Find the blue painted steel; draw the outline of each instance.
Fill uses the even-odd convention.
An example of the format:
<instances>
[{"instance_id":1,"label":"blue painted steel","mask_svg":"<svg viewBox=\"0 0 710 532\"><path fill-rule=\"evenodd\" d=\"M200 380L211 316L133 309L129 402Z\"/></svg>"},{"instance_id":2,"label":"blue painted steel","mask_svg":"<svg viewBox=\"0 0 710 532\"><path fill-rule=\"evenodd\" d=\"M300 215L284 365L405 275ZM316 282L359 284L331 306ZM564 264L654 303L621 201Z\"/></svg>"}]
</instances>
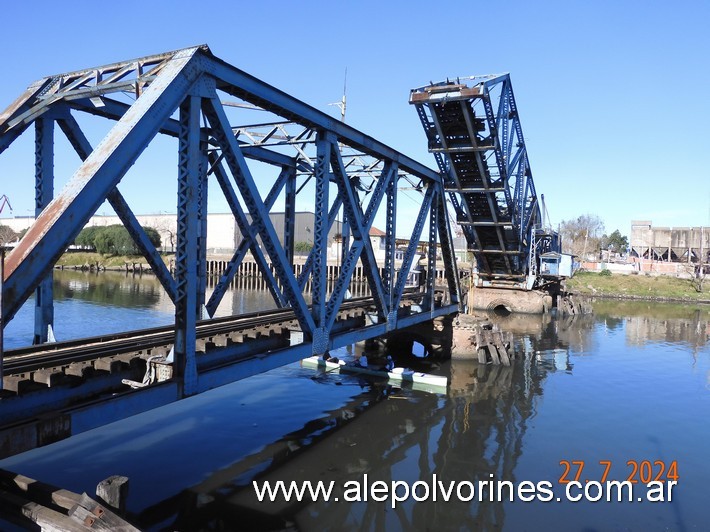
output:
<instances>
[{"instance_id":1,"label":"blue painted steel","mask_svg":"<svg viewBox=\"0 0 710 532\"><path fill-rule=\"evenodd\" d=\"M198 278L197 289L197 315L202 319L202 308L205 304L205 296L207 281L207 236L208 182L208 159L207 154L203 152L200 161L198 192L198 253L197 274Z\"/></svg>"},{"instance_id":2,"label":"blue painted steel","mask_svg":"<svg viewBox=\"0 0 710 532\"><path fill-rule=\"evenodd\" d=\"M448 291L449 301L453 304L458 304L460 312L464 312L463 303L460 296L461 293L460 280L455 268L456 262L452 235L448 223L446 203L446 198L442 192L437 195L438 202L436 207L439 212L437 217L438 233L440 240L441 251L444 265L444 274Z\"/></svg>"},{"instance_id":3,"label":"blue painted steel","mask_svg":"<svg viewBox=\"0 0 710 532\"><path fill-rule=\"evenodd\" d=\"M32 102L45 91L47 87L51 82L50 78L45 78L37 81L28 87L24 93L4 111L0 115L0 154L31 125L31 121L24 122L19 124L15 123L16 118L25 114L31 106Z\"/></svg>"},{"instance_id":4,"label":"blue painted steel","mask_svg":"<svg viewBox=\"0 0 710 532\"><path fill-rule=\"evenodd\" d=\"M131 107L121 102L103 98L101 107L97 107L89 100L78 99L67 102L67 105L74 109L105 118L113 120L119 120L128 110ZM247 158L278 166L289 167L295 167L298 163L295 157L291 157L275 151L258 146L242 146L242 153ZM179 121L172 119L168 119L161 126L160 133L177 138L179 131ZM203 133L201 137L203 141L207 141L207 136Z\"/></svg>"},{"instance_id":5,"label":"blue painted steel","mask_svg":"<svg viewBox=\"0 0 710 532\"><path fill-rule=\"evenodd\" d=\"M74 405L79 405L94 398L107 388L117 388L120 384L123 377L119 374L107 374L96 376L83 382L81 386L61 386L51 387L38 393L28 393L24 395L4 397L0 404L0 421L4 427L41 416L48 413L62 411Z\"/></svg>"},{"instance_id":6,"label":"blue painted steel","mask_svg":"<svg viewBox=\"0 0 710 532\"><path fill-rule=\"evenodd\" d=\"M386 246L385 261L382 280L389 311L387 318L388 330L394 330L396 327L397 315L394 305L394 298L396 239L397 178L391 176L396 176L397 172L396 168L386 167L389 176L386 188Z\"/></svg>"},{"instance_id":7,"label":"blue painted steel","mask_svg":"<svg viewBox=\"0 0 710 532\"><path fill-rule=\"evenodd\" d=\"M515 100L509 75L473 77L468 85L468 80L445 81L411 91L410 103L415 105L437 163L447 180L446 187L460 224L479 265L479 276L488 281L523 281L527 273L531 250L530 229L540 222L540 213Z\"/></svg>"},{"instance_id":8,"label":"blue painted steel","mask_svg":"<svg viewBox=\"0 0 710 532\"><path fill-rule=\"evenodd\" d=\"M0 116L0 152L33 122L38 123L36 181L44 188L52 159L48 133L41 129L56 120L83 161L66 189L44 207L33 227L10 257L3 290L3 324L9 320L102 202L108 199L175 303L174 377L171 386L150 387L130 395L120 394L114 404L135 411L135 398L145 393L151 404L171 401L314 354L457 311L458 283L441 175L353 128L215 58L204 46L41 79ZM292 308L305 338L304 343L245 360L226 352L223 368L200 367L196 358L196 319L206 291L206 200L210 174L215 176L244 237L206 306L212 316L247 252L251 251L279 306ZM117 188L123 175L158 132L178 138L179 154L176 272L174 280ZM306 185L296 186L297 175L303 175L315 185L315 244L298 280L293 264L296 198ZM345 332L337 317L357 263L361 261L377 311L376 324ZM404 318L397 316L405 284L427 219L430 272L424 309ZM422 205L400 270L395 267L397 205L397 183L403 177L423 192ZM257 142L230 123L220 98L227 93L282 118L271 123ZM92 149L71 113L87 113L118 121L96 149ZM342 208L340 271L330 294L327 290L327 237ZM268 196L263 201L246 158L278 167L280 172ZM384 200L386 214L385 267L380 272L369 233ZM436 266L437 239L440 243L451 304L435 304L433 271ZM286 219L282 245L268 213L285 187ZM80 425L93 428L105 412L112 421L119 413L103 403L87 410ZM93 383L80 390L53 390L50 395L65 405L91 392ZM17 415L57 406L45 404L38 394L15 410ZM137 96L131 106L118 100L127 89ZM311 306L302 292L309 277L312 281ZM285 131L290 124L301 128L294 135ZM331 183L337 187L337 195L330 194ZM298 152L294 157L287 154L287 147Z\"/></svg>"},{"instance_id":9,"label":"blue painted steel","mask_svg":"<svg viewBox=\"0 0 710 532\"><path fill-rule=\"evenodd\" d=\"M435 191L434 185L429 185L426 189L422 202L421 208L416 220L412 236L405 252L402 265L398 274L395 291L395 301L393 307L398 308L403 294L407 277L412 267L413 262L427 215L430 208Z\"/></svg>"},{"instance_id":10,"label":"blue painted steel","mask_svg":"<svg viewBox=\"0 0 710 532\"><path fill-rule=\"evenodd\" d=\"M292 266L294 262L295 242L296 199L296 173L294 168L285 167L282 172L286 172L286 185L284 215L284 238L283 243L287 259ZM269 204L266 208L270 208Z\"/></svg>"},{"instance_id":11,"label":"blue painted steel","mask_svg":"<svg viewBox=\"0 0 710 532\"><path fill-rule=\"evenodd\" d=\"M437 190L432 201L432 207L429 213L429 234L427 250L427 267L425 280L425 291L426 293L423 304L423 308L427 310L433 310L434 302L434 289L436 269L437 242L436 235L438 228L438 204L439 194Z\"/></svg>"},{"instance_id":12,"label":"blue painted steel","mask_svg":"<svg viewBox=\"0 0 710 532\"><path fill-rule=\"evenodd\" d=\"M323 354L328 348L329 331L326 327L327 247L330 224L328 218L330 170L332 143L327 134L319 131L316 142L317 150L315 173L315 217L314 221L312 254L314 258L312 269L312 313L315 326L313 341L313 348L314 354Z\"/></svg>"},{"instance_id":13,"label":"blue painted steel","mask_svg":"<svg viewBox=\"0 0 710 532\"><path fill-rule=\"evenodd\" d=\"M115 187L107 196L109 202L148 262L152 270L170 298L174 303L176 296L176 286L175 281L151 241L145 233L125 200L116 187ZM73 117L67 112L57 119L58 124L82 161L86 160L93 149Z\"/></svg>"},{"instance_id":14,"label":"blue painted steel","mask_svg":"<svg viewBox=\"0 0 710 532\"><path fill-rule=\"evenodd\" d=\"M285 306L286 302L266 259L256 240L259 224L259 217L250 225L233 188L221 164L213 164L213 171L222 190L243 236L244 237L230 263L229 272L224 286L220 287L219 300L210 300L211 316L219 302L246 254L247 250L251 251L253 257L276 303L281 307ZM270 209L269 201L265 201L265 209ZM272 205L276 198L271 198Z\"/></svg>"},{"instance_id":15,"label":"blue painted steel","mask_svg":"<svg viewBox=\"0 0 710 532\"><path fill-rule=\"evenodd\" d=\"M202 159L202 152L200 144L200 117L201 97L190 95L180 104L180 121L181 127L179 153L178 195L177 216L177 241L175 263L175 273L177 281L177 296L175 302L175 325L174 370L178 380L180 397L197 394L198 380L195 356L196 345L197 295L197 272L199 220L198 211L200 206L198 197L201 177L200 163Z\"/></svg>"},{"instance_id":16,"label":"blue painted steel","mask_svg":"<svg viewBox=\"0 0 710 532\"><path fill-rule=\"evenodd\" d=\"M340 263L344 262L346 257L347 251L350 247L351 235L351 231L349 222L344 219L340 225L341 242L341 246Z\"/></svg>"},{"instance_id":17,"label":"blue painted steel","mask_svg":"<svg viewBox=\"0 0 710 532\"><path fill-rule=\"evenodd\" d=\"M11 318L75 237L157 132L160 126L177 106L198 74L192 55L187 54L164 68L161 73L136 102L132 108L133 112L123 116L109 133L98 150L94 150L73 176L70 182L42 213L7 259L4 288L4 306L2 310L5 324Z\"/></svg>"},{"instance_id":18,"label":"blue painted steel","mask_svg":"<svg viewBox=\"0 0 710 532\"><path fill-rule=\"evenodd\" d=\"M282 116L295 119L300 123L331 132L340 140L355 148L383 159L396 162L400 168L428 181L441 182L441 177L431 169L348 125L326 114L242 71L214 57L210 57L205 63L205 71L222 81L219 88L230 94L239 97L252 96L253 103L262 103L271 111Z\"/></svg>"},{"instance_id":19,"label":"blue painted steel","mask_svg":"<svg viewBox=\"0 0 710 532\"><path fill-rule=\"evenodd\" d=\"M39 216L44 208L53 200L54 181L54 119L42 117L35 121L35 216ZM51 270L40 283L35 292L35 311L33 344L41 344L47 342L49 333L49 328L54 326L53 283L53 275Z\"/></svg>"},{"instance_id":20,"label":"blue painted steel","mask_svg":"<svg viewBox=\"0 0 710 532\"><path fill-rule=\"evenodd\" d=\"M137 390L128 391L111 395L102 400L79 406L81 398L90 397L105 386L107 381L120 381L120 376L109 376L91 379L80 387L60 387L48 389L46 393L6 399L0 402L0 418L9 423L18 423L24 420L30 420L47 412L47 404L54 413L44 418L50 421L53 414L69 419L70 434L75 435L173 402L181 398L178 381L168 381ZM297 361L311 354L311 347L307 342L275 351L266 356L246 358L201 373L194 393L199 393ZM331 341L332 348L341 348L359 341L384 335L387 331L386 324L376 324L361 329L345 331L334 335ZM401 327L413 326L439 316L449 315L457 311L456 305L441 306L429 314L412 315L400 319ZM28 450L38 445L35 440L26 448L17 451ZM0 429L0 443L6 435ZM29 427L25 425L23 434L27 434ZM60 408L62 413L56 414Z\"/></svg>"},{"instance_id":21,"label":"blue painted steel","mask_svg":"<svg viewBox=\"0 0 710 532\"><path fill-rule=\"evenodd\" d=\"M284 305L283 295L274 281L272 272L268 267L264 268L262 263L263 255L260 248L256 246L253 236L256 232L253 222L246 231L242 230L244 237L233 255L206 305L209 316L213 316L217 308L238 270L247 252L251 249L253 255L266 278L271 280L267 285L277 303ZM293 180L293 168L284 168L264 201L265 209L270 210L275 202L283 187ZM221 165L215 164L212 170L215 174L222 189L230 205L236 200L233 190L228 181ZM237 213L241 212L241 208L235 207ZM238 221L240 215L236 214Z\"/></svg>"},{"instance_id":22,"label":"blue painted steel","mask_svg":"<svg viewBox=\"0 0 710 532\"><path fill-rule=\"evenodd\" d=\"M357 191L348 177L344 167L340 153L335 144L332 148L332 159L331 163L343 203L344 217L348 220L354 242L362 241L362 247L358 254L361 261L380 316L384 318L388 314L384 288L377 268L377 264L369 235L369 230L374 220L372 216L375 207L379 205L386 189L386 183L382 182L376 190L370 203L373 208L369 210L370 217L364 218Z\"/></svg>"},{"instance_id":23,"label":"blue painted steel","mask_svg":"<svg viewBox=\"0 0 710 532\"><path fill-rule=\"evenodd\" d=\"M256 229L260 236L275 269L278 278L283 288L284 294L294 310L298 322L305 334L311 336L315 329L315 325L291 268L271 222L268 212L264 206L250 172L239 149L219 100L216 98L206 99L203 111L209 122L216 140L221 149L233 177L238 185L244 201L256 224Z\"/></svg>"}]
</instances>

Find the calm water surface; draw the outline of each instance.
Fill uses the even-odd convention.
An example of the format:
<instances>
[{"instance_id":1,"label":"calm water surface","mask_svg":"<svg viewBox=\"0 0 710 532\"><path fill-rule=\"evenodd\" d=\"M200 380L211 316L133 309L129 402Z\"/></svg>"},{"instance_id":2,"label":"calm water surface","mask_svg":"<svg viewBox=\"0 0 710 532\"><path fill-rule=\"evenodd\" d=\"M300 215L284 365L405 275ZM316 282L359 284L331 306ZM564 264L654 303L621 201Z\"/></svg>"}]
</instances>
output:
<instances>
[{"instance_id":1,"label":"calm water surface","mask_svg":"<svg viewBox=\"0 0 710 532\"><path fill-rule=\"evenodd\" d=\"M393 387L348 376L319 374L293 364L0 462L0 466L75 491L93 493L96 483L115 473L130 477L128 507L132 521L147 529L240 529L295 528L301 530L550 530L709 530L710 508L706 487L710 474L707 446L710 441L710 308L641 303L595 302L595 316L574 320L552 320L547 317L510 317L500 324L515 334L516 350L523 355L511 369L455 360L434 369L451 377L447 395ZM443 502L401 502L394 509L389 502L255 504L250 480L335 480L339 486L351 480L423 482L431 484L433 475L445 484L494 479L553 483L554 495L564 498L561 461L585 462L580 480L601 480L605 462L611 462L607 480L625 480L633 471L629 461L649 461L655 477L661 466L676 462L679 479L671 502L521 502ZM155 279L62 272L57 276L56 333L59 339L172 323L172 306ZM266 291L244 289L231 291L219 311L221 315L273 306ZM32 308L24 308L6 329L6 346L24 345L32 335Z\"/></svg>"}]
</instances>

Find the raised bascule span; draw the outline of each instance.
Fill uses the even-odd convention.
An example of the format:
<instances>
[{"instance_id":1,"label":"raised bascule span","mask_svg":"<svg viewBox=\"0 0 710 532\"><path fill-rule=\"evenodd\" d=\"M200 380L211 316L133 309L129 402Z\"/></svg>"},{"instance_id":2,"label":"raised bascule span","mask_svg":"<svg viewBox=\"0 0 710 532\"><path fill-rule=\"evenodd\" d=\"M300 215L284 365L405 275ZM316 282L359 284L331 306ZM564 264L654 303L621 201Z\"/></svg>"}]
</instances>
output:
<instances>
[{"instance_id":1,"label":"raised bascule span","mask_svg":"<svg viewBox=\"0 0 710 532\"><path fill-rule=\"evenodd\" d=\"M481 309L517 297L518 303L509 306L520 308L519 302L531 298L534 307L539 297L524 293L533 290L542 297L559 281L559 275L540 267L542 255L552 258L560 253L560 240L558 234L544 226L510 78L508 74L471 77L430 84L410 91L410 101L416 108L427 138L429 150L434 156L445 183L445 189L456 214L456 218L476 262L479 282L475 303ZM499 290L515 290L515 296Z\"/></svg>"}]
</instances>

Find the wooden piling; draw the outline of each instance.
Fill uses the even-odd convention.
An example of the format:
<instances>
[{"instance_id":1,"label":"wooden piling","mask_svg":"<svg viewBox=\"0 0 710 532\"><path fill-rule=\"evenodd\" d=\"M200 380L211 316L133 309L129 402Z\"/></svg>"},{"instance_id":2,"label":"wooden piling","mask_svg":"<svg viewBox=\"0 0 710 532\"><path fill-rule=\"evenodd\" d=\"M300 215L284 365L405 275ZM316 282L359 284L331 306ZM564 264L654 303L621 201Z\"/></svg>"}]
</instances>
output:
<instances>
[{"instance_id":1,"label":"wooden piling","mask_svg":"<svg viewBox=\"0 0 710 532\"><path fill-rule=\"evenodd\" d=\"M126 507L126 499L128 495L129 480L126 476L114 475L100 482L96 488L96 495L111 508L120 512L124 512Z\"/></svg>"}]
</instances>

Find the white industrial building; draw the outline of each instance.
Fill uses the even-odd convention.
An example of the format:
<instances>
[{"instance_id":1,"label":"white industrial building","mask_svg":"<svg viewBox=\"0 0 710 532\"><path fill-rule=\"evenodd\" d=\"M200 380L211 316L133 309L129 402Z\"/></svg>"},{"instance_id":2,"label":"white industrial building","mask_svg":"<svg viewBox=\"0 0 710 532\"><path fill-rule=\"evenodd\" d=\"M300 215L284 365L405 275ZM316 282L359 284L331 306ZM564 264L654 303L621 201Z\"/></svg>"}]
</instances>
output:
<instances>
[{"instance_id":1,"label":"white industrial building","mask_svg":"<svg viewBox=\"0 0 710 532\"><path fill-rule=\"evenodd\" d=\"M244 238L232 213L210 213L207 217L207 250L209 254L231 254L239 245ZM167 252L175 251L176 242L177 220L175 214L135 215L141 227L151 227L157 230L161 237L162 251ZM294 226L295 236L294 242L313 243L314 214L310 212L297 212ZM14 231L18 233L30 227L34 222L34 217L26 216L0 219L0 224L10 227ZM117 215L94 215L85 226L98 226L121 225L121 221ZM285 213L270 213L271 220L277 234L283 240ZM334 237L341 233L341 222L334 222L329 234L329 244L334 241ZM250 222L250 216L246 215Z\"/></svg>"},{"instance_id":2,"label":"white industrial building","mask_svg":"<svg viewBox=\"0 0 710 532\"><path fill-rule=\"evenodd\" d=\"M209 213L207 217L207 254L212 255L231 255L244 239L232 213ZM175 252L177 223L175 214L150 214L135 216L142 227L152 227L160 234L163 252ZM294 228L295 235L294 242L313 245L314 213L302 211L296 213ZM338 262L342 253L342 242L340 238L343 223L336 221L330 229L328 243L328 259ZM373 226L369 234L375 257L380 265L384 265L386 233ZM23 217L5 218L0 219L0 224L8 227L18 233L30 227L34 222L34 217L24 216ZM117 215L94 215L85 227L97 226L122 225ZM270 213L271 220L277 234L283 242L285 212ZM457 260L467 260L465 239L461 235L453 240ZM398 263L403 259L404 249L409 242L405 239L398 239L395 259ZM251 218L247 215L250 222Z\"/></svg>"}]
</instances>

